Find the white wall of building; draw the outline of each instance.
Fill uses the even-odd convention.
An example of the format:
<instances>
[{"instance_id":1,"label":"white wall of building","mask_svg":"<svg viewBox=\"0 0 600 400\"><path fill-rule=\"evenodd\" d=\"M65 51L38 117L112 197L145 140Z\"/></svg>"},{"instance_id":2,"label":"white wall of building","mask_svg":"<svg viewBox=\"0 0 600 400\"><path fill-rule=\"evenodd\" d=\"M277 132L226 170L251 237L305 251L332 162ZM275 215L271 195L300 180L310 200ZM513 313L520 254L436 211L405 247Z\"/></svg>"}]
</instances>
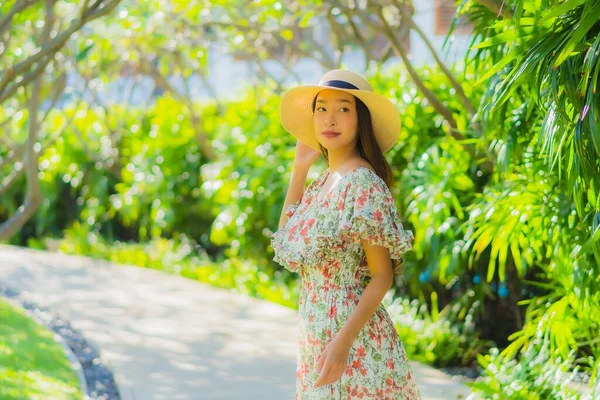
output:
<instances>
[{"instance_id":1,"label":"white wall of building","mask_svg":"<svg viewBox=\"0 0 600 400\"><path fill-rule=\"evenodd\" d=\"M436 35L435 30L435 17L434 0L414 0L415 9L414 20L435 48L436 48L441 59L450 64L463 60L465 54L469 47L472 36L468 35L454 33L443 48L443 44L446 39L446 35ZM414 30L411 30L411 58L415 65L434 64L434 59L422 40Z\"/></svg>"}]
</instances>

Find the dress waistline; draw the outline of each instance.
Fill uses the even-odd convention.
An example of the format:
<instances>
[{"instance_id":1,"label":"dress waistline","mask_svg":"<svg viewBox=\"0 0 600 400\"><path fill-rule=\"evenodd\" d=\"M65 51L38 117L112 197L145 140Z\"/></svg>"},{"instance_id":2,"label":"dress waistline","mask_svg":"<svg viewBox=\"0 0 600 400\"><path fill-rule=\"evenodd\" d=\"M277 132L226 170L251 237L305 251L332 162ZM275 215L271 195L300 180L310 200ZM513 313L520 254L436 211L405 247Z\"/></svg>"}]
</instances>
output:
<instances>
[{"instance_id":1,"label":"dress waistline","mask_svg":"<svg viewBox=\"0 0 600 400\"><path fill-rule=\"evenodd\" d=\"M322 291L339 290L349 290L347 289L354 290L363 291L365 288L365 286L354 284L343 284L331 283L325 282L325 283L313 281L309 282L304 281L302 285L302 290L318 290Z\"/></svg>"}]
</instances>

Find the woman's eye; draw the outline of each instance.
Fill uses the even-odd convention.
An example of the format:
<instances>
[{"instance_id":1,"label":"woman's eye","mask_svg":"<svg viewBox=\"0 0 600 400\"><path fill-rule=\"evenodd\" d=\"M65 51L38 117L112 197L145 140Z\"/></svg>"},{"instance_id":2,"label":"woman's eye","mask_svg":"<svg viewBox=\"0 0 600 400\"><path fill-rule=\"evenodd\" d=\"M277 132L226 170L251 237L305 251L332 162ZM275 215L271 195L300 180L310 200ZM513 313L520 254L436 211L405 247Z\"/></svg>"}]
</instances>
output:
<instances>
[{"instance_id":1,"label":"woman's eye","mask_svg":"<svg viewBox=\"0 0 600 400\"><path fill-rule=\"evenodd\" d=\"M319 107L318 106L317 111L324 111L325 110L324 107Z\"/></svg>"},{"instance_id":2,"label":"woman's eye","mask_svg":"<svg viewBox=\"0 0 600 400\"><path fill-rule=\"evenodd\" d=\"M349 112L350 110L348 109L350 108L344 107L339 110L342 110L344 112Z\"/></svg>"}]
</instances>

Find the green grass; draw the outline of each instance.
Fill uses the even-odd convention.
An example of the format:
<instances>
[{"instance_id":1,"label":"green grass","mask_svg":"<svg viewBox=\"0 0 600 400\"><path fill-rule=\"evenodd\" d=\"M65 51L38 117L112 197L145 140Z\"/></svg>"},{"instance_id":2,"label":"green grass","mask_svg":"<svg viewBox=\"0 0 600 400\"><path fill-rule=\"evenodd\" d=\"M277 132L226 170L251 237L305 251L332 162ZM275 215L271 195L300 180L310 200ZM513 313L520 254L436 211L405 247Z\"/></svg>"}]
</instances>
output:
<instances>
[{"instance_id":1,"label":"green grass","mask_svg":"<svg viewBox=\"0 0 600 400\"><path fill-rule=\"evenodd\" d=\"M83 399L77 376L73 370L62 346L54 340L52 332L34 322L22 311L0 298L0 399L6 400L55 399Z\"/></svg>"}]
</instances>

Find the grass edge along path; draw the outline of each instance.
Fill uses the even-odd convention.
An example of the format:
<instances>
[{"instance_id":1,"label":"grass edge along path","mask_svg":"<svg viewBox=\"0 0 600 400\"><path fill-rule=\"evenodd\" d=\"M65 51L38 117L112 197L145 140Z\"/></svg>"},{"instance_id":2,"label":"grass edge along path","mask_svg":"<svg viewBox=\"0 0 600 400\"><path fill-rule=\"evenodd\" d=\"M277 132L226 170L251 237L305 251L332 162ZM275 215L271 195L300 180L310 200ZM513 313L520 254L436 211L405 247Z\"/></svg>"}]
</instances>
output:
<instances>
[{"instance_id":1,"label":"grass edge along path","mask_svg":"<svg viewBox=\"0 0 600 400\"><path fill-rule=\"evenodd\" d=\"M25 311L20 309L5 298L0 298L0 398L6 400L21 400L37 398L63 400L82 400L83 396L78 378L61 344L55 340L54 333L39 324L28 316Z\"/></svg>"}]
</instances>

